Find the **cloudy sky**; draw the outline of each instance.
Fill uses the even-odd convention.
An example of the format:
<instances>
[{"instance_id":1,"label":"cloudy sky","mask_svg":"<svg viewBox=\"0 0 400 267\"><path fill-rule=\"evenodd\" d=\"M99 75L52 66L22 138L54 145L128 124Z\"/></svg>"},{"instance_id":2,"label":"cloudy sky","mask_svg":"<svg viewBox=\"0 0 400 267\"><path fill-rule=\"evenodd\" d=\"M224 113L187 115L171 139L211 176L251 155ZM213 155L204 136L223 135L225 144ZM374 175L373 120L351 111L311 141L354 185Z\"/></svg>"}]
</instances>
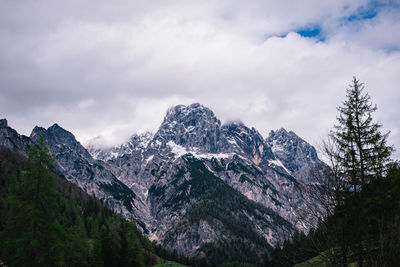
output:
<instances>
[{"instance_id":1,"label":"cloudy sky","mask_svg":"<svg viewBox=\"0 0 400 267\"><path fill-rule=\"evenodd\" d=\"M198 102L212 109L222 122L240 119L248 126L257 128L265 137L270 130L282 127L293 131L314 145L318 144L335 122L336 108L345 98L345 92L354 75L360 79L378 107L375 118L384 125L384 131L391 131L390 142L400 149L400 1L330 0L198 1L114 1L98 0L94 1L70 0L26 1L2 0L0 4L0 116L8 119L9 125L27 136L35 125L47 127L56 122L73 133L81 143L100 135L110 143L122 142L135 132L155 131L161 122L168 106Z\"/></svg>"}]
</instances>

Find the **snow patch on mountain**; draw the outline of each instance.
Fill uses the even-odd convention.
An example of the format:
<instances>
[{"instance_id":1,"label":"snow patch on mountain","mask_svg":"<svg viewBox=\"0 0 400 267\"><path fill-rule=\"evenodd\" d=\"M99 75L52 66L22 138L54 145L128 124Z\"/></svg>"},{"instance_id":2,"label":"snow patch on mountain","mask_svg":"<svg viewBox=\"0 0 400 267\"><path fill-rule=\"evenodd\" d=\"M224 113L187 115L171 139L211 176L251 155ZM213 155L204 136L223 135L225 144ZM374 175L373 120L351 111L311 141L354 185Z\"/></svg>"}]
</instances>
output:
<instances>
[{"instance_id":1,"label":"snow patch on mountain","mask_svg":"<svg viewBox=\"0 0 400 267\"><path fill-rule=\"evenodd\" d=\"M197 158L212 159L212 158L221 159L229 158L233 157L234 153L202 153L200 148L195 147L193 148L188 149L180 145L179 145L172 141L168 141L167 145L171 150L171 152L175 155L175 159L179 158L186 154L191 154Z\"/></svg>"},{"instance_id":2,"label":"snow patch on mountain","mask_svg":"<svg viewBox=\"0 0 400 267\"><path fill-rule=\"evenodd\" d=\"M278 140L273 140L271 145L271 149L273 153L279 152L283 152L284 151L284 147L280 144L279 144Z\"/></svg>"},{"instance_id":3,"label":"snow patch on mountain","mask_svg":"<svg viewBox=\"0 0 400 267\"><path fill-rule=\"evenodd\" d=\"M274 165L282 168L289 174L291 174L291 172L284 166L280 160L274 159L276 160L270 160L268 161L270 165Z\"/></svg>"},{"instance_id":4,"label":"snow patch on mountain","mask_svg":"<svg viewBox=\"0 0 400 267\"><path fill-rule=\"evenodd\" d=\"M132 135L129 140L125 143L116 146L110 147L105 146L101 143L102 137L97 137L91 140L86 143L86 147L93 158L105 161L109 161L126 155L130 155L136 152L140 152L145 150L150 142L153 138L153 134L150 132L144 132L146 133Z\"/></svg>"}]
</instances>

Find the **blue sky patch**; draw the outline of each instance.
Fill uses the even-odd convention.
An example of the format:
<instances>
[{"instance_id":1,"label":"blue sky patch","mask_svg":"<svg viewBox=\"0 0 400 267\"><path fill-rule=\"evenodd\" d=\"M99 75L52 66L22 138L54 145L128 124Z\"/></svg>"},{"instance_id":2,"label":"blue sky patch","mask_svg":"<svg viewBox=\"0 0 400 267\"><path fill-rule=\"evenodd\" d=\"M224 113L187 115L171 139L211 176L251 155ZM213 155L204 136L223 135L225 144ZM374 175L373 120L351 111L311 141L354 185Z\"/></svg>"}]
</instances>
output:
<instances>
[{"instance_id":1,"label":"blue sky patch","mask_svg":"<svg viewBox=\"0 0 400 267\"><path fill-rule=\"evenodd\" d=\"M397 0L371 0L367 5L363 6L362 6L355 12L348 17L347 20L351 22L352 21L367 20L372 19L377 16L380 11L384 8L389 9L387 8L394 9L400 9L400 2Z\"/></svg>"},{"instance_id":2,"label":"blue sky patch","mask_svg":"<svg viewBox=\"0 0 400 267\"><path fill-rule=\"evenodd\" d=\"M305 28L297 31L298 34L305 37L316 37L320 35L321 33L321 32L320 28L316 27L318 28Z\"/></svg>"},{"instance_id":3,"label":"blue sky patch","mask_svg":"<svg viewBox=\"0 0 400 267\"><path fill-rule=\"evenodd\" d=\"M324 41L325 39L322 34L321 28L319 26L315 26L313 27L309 27L300 29L295 32L304 37L311 38L316 38L321 41Z\"/></svg>"},{"instance_id":4,"label":"blue sky patch","mask_svg":"<svg viewBox=\"0 0 400 267\"><path fill-rule=\"evenodd\" d=\"M378 13L378 5L376 4L372 4L367 7L359 10L358 11L347 18L348 22L349 21L366 20L374 18Z\"/></svg>"}]
</instances>

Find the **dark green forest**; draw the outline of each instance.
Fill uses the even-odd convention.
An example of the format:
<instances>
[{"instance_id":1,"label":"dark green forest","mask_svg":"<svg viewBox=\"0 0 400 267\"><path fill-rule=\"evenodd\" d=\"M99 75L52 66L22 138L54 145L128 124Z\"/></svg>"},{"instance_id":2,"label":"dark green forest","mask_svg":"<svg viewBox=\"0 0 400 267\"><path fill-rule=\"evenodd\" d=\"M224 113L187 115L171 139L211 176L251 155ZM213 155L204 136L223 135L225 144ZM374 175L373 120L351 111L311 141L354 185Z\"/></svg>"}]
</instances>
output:
<instances>
[{"instance_id":1,"label":"dark green forest","mask_svg":"<svg viewBox=\"0 0 400 267\"><path fill-rule=\"evenodd\" d=\"M0 146L0 260L7 266L150 266L167 261L175 261L187 264L194 265L190 260L151 242L136 228L135 220L126 220L105 206L101 200L87 194L75 185L63 178L55 175L52 171L54 160L50 154L43 138L39 143L33 146L30 152L29 159L4 147Z\"/></svg>"}]
</instances>

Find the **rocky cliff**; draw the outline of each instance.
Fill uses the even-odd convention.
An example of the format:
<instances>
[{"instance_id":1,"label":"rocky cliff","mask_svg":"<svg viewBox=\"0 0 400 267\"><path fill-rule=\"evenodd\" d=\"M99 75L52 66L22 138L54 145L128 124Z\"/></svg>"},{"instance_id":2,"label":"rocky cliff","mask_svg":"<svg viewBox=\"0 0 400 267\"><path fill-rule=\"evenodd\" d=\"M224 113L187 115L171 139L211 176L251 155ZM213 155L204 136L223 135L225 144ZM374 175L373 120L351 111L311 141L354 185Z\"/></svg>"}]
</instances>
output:
<instances>
[{"instance_id":1,"label":"rocky cliff","mask_svg":"<svg viewBox=\"0 0 400 267\"><path fill-rule=\"evenodd\" d=\"M249 128L239 121L222 125L211 110L197 103L187 106L181 105L170 108L156 133L134 134L125 144L105 149L96 142L89 142L87 149L80 144L71 133L55 124L47 129L35 127L30 137L22 136L8 126L5 120L0 120L0 144L25 154L30 144L42 135L46 138L51 152L56 158L56 171L88 192L102 198L108 206L128 217L133 215L144 232L153 240L191 256L212 256L215 251L230 251L227 259L242 260L233 256L238 249L253 259L261 259L268 250L286 238L295 230L306 231L316 222L304 215L304 209L310 207L307 190L316 183L315 177L324 167L314 148L294 133L283 129L272 131L266 139L254 128Z\"/></svg>"}]
</instances>

